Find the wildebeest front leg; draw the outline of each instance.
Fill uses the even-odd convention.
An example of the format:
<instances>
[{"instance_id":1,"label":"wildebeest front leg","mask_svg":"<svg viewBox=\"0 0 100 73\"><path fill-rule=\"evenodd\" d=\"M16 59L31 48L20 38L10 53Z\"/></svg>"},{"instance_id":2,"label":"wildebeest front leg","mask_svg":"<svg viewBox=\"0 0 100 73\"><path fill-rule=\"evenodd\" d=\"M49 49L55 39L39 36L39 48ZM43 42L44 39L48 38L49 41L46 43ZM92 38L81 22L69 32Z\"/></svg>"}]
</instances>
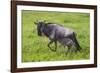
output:
<instances>
[{"instance_id":1,"label":"wildebeest front leg","mask_svg":"<svg viewBox=\"0 0 100 73\"><path fill-rule=\"evenodd\" d=\"M55 41L55 52L57 49L57 41Z\"/></svg>"},{"instance_id":2,"label":"wildebeest front leg","mask_svg":"<svg viewBox=\"0 0 100 73\"><path fill-rule=\"evenodd\" d=\"M49 46L50 50L55 52L57 50L53 50L50 46L54 41L52 40L48 43L48 48Z\"/></svg>"}]
</instances>

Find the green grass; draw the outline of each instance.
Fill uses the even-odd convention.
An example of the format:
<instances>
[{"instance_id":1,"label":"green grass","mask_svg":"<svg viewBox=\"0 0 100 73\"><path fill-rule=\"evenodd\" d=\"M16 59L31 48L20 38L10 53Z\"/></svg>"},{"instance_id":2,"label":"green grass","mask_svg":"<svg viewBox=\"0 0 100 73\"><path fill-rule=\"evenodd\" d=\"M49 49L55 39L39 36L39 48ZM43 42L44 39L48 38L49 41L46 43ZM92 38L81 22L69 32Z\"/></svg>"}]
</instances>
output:
<instances>
[{"instance_id":1,"label":"green grass","mask_svg":"<svg viewBox=\"0 0 100 73\"><path fill-rule=\"evenodd\" d=\"M90 54L90 25L89 26L90 22L90 18L89 20L90 17L88 13L77 13L73 12L75 13L69 12L71 13L65 12L67 13L55 12L51 12L35 11L27 11L23 10L22 13L22 27L23 25L22 30L22 62L31 62L48 61L53 61L70 60L79 60L88 59L90 58L89 54ZM62 48L64 47L58 45L57 51L56 52L52 52L47 46L47 45L49 41L50 40L46 37L39 37L37 34L36 25L33 23L37 20L45 20L49 22L52 22L57 23L69 28L73 29L77 34L77 38L82 48L82 51L77 53L68 53L68 55L65 54L67 50L67 46L66 48ZM54 47L54 45L51 46Z\"/></svg>"}]
</instances>

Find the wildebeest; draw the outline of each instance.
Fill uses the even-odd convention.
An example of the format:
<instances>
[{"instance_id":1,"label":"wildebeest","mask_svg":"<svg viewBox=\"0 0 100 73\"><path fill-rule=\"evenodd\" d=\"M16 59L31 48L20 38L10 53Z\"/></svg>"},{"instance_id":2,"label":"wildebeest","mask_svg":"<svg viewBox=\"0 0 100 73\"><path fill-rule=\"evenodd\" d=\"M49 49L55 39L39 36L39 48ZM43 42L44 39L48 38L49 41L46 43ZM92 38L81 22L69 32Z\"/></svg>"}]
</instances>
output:
<instances>
[{"instance_id":1,"label":"wildebeest","mask_svg":"<svg viewBox=\"0 0 100 73\"><path fill-rule=\"evenodd\" d=\"M45 22L46 21L37 21L33 23L37 25L37 28L38 36L40 36L44 35L49 38L50 42L48 43L48 47L51 49L49 50L56 51L57 47L57 42L58 42L65 47L67 46L68 48L67 54L69 52L71 48L75 48L76 50L74 51L80 51L81 48L76 38L76 33L72 30L68 28L66 28L63 26L58 24ZM53 43L55 43L55 49L52 49L50 45Z\"/></svg>"}]
</instances>

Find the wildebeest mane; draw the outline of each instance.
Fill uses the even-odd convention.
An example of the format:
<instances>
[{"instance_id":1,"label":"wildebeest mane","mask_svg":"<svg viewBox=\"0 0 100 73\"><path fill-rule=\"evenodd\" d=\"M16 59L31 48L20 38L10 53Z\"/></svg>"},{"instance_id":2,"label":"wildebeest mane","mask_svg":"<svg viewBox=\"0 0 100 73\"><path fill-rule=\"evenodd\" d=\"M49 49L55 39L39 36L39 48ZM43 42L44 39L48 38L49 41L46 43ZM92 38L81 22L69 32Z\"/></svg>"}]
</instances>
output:
<instances>
[{"instance_id":1,"label":"wildebeest mane","mask_svg":"<svg viewBox=\"0 0 100 73\"><path fill-rule=\"evenodd\" d=\"M44 24L48 25L55 24L56 24L60 26L64 26L62 25L57 23L49 22Z\"/></svg>"}]
</instances>

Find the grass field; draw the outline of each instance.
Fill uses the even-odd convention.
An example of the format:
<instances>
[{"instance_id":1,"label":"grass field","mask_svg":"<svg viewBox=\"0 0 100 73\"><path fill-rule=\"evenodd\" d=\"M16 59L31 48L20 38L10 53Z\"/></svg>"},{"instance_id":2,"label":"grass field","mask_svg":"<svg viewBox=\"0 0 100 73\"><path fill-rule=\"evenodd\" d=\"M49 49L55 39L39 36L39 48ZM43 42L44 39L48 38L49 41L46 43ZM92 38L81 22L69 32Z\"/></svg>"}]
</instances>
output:
<instances>
[{"instance_id":1,"label":"grass field","mask_svg":"<svg viewBox=\"0 0 100 73\"><path fill-rule=\"evenodd\" d=\"M90 57L90 33L89 35L90 31L90 15L87 13L75 13L75 12L73 13L69 12L71 13L66 12L66 13L55 12L51 12L35 11L27 11L23 10L22 13L22 27L23 25L22 30L22 62L31 62L48 61L54 61L71 60L78 60L89 59ZM36 26L33 22L37 20L47 20L48 22L52 22L57 23L69 28L73 29L77 34L77 38L80 44L80 45L82 48L81 52L75 53L68 53L68 55L65 54L66 50L67 52L67 48L68 47L64 48L63 47L58 45L57 51L56 52L52 52L47 46L47 45L49 41L47 37L39 37L37 34ZM54 45L51 46L54 47Z\"/></svg>"}]
</instances>

